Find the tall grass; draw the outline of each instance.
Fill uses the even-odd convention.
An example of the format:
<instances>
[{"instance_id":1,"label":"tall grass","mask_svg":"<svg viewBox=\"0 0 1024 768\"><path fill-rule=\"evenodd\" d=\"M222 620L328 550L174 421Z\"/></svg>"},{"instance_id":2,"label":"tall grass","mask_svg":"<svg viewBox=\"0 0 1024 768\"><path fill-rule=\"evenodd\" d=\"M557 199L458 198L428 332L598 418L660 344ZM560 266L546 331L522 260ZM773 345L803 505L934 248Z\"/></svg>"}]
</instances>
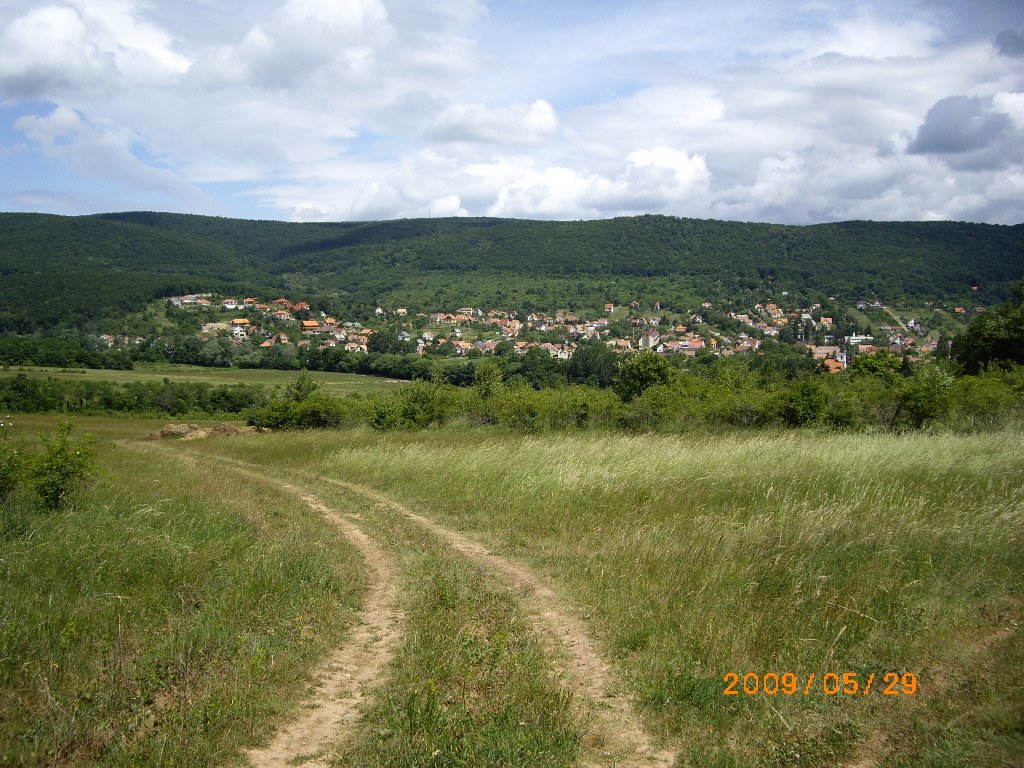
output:
<instances>
[{"instance_id":1,"label":"tall grass","mask_svg":"<svg viewBox=\"0 0 1024 768\"><path fill-rule=\"evenodd\" d=\"M617 661L655 731L678 744L692 765L833 765L854 756L862 740L885 737L891 764L1000 764L1019 754L1020 658L1024 560L1024 438L1018 431L973 436L765 434L708 438L588 434L532 436L459 432L380 435L359 431L266 437L203 448L306 469L386 490L418 510L437 517L546 572L583 607L608 653ZM921 693L914 696L722 696L723 674L730 672L817 673L912 671L921 678Z\"/></svg>"},{"instance_id":2,"label":"tall grass","mask_svg":"<svg viewBox=\"0 0 1024 768\"><path fill-rule=\"evenodd\" d=\"M103 444L100 453L101 477L72 510L45 515L29 511L26 525L0 541L0 765L219 765L243 746L266 737L273 716L294 707L313 662L344 633L363 590L362 564L356 552L301 502L270 492L205 461L180 462L151 446Z\"/></svg>"}]
</instances>

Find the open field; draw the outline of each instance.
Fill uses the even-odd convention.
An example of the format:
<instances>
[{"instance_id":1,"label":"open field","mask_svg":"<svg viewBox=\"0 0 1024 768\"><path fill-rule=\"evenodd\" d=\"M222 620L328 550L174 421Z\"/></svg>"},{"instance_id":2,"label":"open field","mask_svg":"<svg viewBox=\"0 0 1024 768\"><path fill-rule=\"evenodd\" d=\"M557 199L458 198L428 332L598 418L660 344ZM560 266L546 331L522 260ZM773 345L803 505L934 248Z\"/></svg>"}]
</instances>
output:
<instances>
[{"instance_id":1,"label":"open field","mask_svg":"<svg viewBox=\"0 0 1024 768\"><path fill-rule=\"evenodd\" d=\"M232 765L318 696L303 687L317 661L354 643L353 609L368 610L384 578L401 612L383 668L361 689L357 717L307 753L319 755L308 765L551 765L690 766L1006 766L1024 754L1021 713L1024 702L1024 434L1009 432L978 436L878 436L795 433L702 437L630 436L597 433L526 436L498 431L433 430L417 433L318 431L161 443L130 442L130 420L78 419L79 428L103 434L101 479L73 511L35 520L32 534L0 541L4 586L14 597L4 613L0 718L12 743L39 745L31 766L58 754L68 763L159 764L152 751L159 743L165 764ZM164 668L169 660L195 671L188 684L157 679L148 695L177 715L122 691L126 682L111 673L88 685L78 670ZM258 558L281 590L260 614L271 634L253 630L245 589L246 558ZM186 741L200 709L211 722L204 759ZM771 690L770 675L792 672L799 683L792 695ZM366 537L393 565L376 566L352 535ZM15 427L25 434L43 429L45 417L19 417ZM282 660L252 669L270 641ZM760 675L757 694L743 693L745 673ZM730 671L740 676L737 695L722 694ZM93 720L83 692L106 703ZM132 644L114 643L131 615ZM28 673L22 666L33 638L40 643ZM247 681L224 700L224 678ZM156 626L170 626L176 642L155 636ZM185 551L200 553L190 570L180 563ZM84 566L47 571L59 559ZM198 607L171 596L199 594ZM288 633L296 612L306 630ZM13 705L28 707L25 717L9 717Z\"/></svg>"},{"instance_id":2,"label":"open field","mask_svg":"<svg viewBox=\"0 0 1024 768\"><path fill-rule=\"evenodd\" d=\"M52 377L65 379L107 381L118 383L140 381L161 381L166 378L173 382L204 382L216 385L247 384L262 384L270 387L286 385L295 378L295 371L262 369L214 368L170 364L149 366L140 364L132 370L66 369L26 366L13 366L2 375L11 375L22 372L31 377L38 378ZM396 380L353 374L326 372L312 372L311 376L320 383L323 390L333 395L342 395L361 392L365 393L386 390L404 383Z\"/></svg>"}]
</instances>

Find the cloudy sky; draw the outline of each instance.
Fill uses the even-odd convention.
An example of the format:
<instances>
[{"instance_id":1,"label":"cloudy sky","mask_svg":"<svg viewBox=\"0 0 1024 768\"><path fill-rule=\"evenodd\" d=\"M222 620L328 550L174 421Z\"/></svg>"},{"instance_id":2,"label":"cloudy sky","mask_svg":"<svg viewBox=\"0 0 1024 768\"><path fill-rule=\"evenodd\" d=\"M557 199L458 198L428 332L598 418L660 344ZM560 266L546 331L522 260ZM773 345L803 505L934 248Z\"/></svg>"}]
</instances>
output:
<instances>
[{"instance_id":1,"label":"cloudy sky","mask_svg":"<svg viewBox=\"0 0 1024 768\"><path fill-rule=\"evenodd\" d=\"M462 215L581 219L649 212L694 217L798 223L853 219L946 219L1006 223L1024 222L1024 4L1017 0L806 0L264 0L0 0L0 210L74 214L126 210L163 210L302 221Z\"/></svg>"}]
</instances>

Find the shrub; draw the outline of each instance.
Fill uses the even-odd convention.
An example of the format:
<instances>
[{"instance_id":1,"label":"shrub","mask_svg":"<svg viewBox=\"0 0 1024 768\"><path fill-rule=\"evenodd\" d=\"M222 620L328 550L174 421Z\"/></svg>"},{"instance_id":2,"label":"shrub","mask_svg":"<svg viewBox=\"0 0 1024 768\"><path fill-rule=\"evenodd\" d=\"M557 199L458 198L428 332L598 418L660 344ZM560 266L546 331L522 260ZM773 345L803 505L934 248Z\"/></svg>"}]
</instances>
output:
<instances>
[{"instance_id":1,"label":"shrub","mask_svg":"<svg viewBox=\"0 0 1024 768\"><path fill-rule=\"evenodd\" d=\"M20 447L10 439L7 433L8 424L0 420L0 502L6 499L18 484L21 478L24 461L24 455Z\"/></svg>"},{"instance_id":2,"label":"shrub","mask_svg":"<svg viewBox=\"0 0 1024 768\"><path fill-rule=\"evenodd\" d=\"M820 420L825 410L827 402L827 395L824 387L818 379L809 377L804 377L792 381L779 396L779 408L782 419L791 427L797 427L815 423Z\"/></svg>"},{"instance_id":3,"label":"shrub","mask_svg":"<svg viewBox=\"0 0 1024 768\"><path fill-rule=\"evenodd\" d=\"M80 489L92 474L93 439L91 435L86 435L76 442L71 439L72 423L67 421L60 424L57 435L52 437L41 436L44 448L42 453L31 458L29 472L32 486L48 508L57 509L69 506Z\"/></svg>"}]
</instances>

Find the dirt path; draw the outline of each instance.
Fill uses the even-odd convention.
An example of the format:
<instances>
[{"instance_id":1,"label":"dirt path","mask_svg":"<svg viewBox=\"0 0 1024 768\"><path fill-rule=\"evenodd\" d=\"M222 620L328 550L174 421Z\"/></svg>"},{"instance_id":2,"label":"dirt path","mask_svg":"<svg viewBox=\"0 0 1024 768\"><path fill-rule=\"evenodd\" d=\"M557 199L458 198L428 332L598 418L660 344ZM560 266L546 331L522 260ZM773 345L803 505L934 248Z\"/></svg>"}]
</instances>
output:
<instances>
[{"instance_id":1,"label":"dirt path","mask_svg":"<svg viewBox=\"0 0 1024 768\"><path fill-rule=\"evenodd\" d=\"M370 579L366 600L356 619L356 624L345 645L333 652L314 672L315 685L307 700L302 703L300 714L280 729L268 746L248 751L245 756L252 768L281 768L298 764L313 768L330 767L330 746L352 734L360 718L359 708L393 657L406 618L398 603L399 571L392 558L350 520L327 507L306 490L272 480L255 471L237 467L236 472L293 493L340 530L359 551L369 567ZM255 466L231 461L242 466Z\"/></svg>"},{"instance_id":2,"label":"dirt path","mask_svg":"<svg viewBox=\"0 0 1024 768\"><path fill-rule=\"evenodd\" d=\"M904 333L908 333L909 331L903 323L899 316L894 313L891 309L887 307L883 307L886 313L896 322L899 327Z\"/></svg>"},{"instance_id":3,"label":"dirt path","mask_svg":"<svg viewBox=\"0 0 1024 768\"><path fill-rule=\"evenodd\" d=\"M361 495L397 512L445 541L454 549L480 565L501 573L516 589L523 604L559 669L564 681L574 692L574 701L591 729L583 741L583 766L616 766L620 768L640 768L666 767L674 765L674 755L671 751L655 749L639 721L630 698L621 692L621 683L597 651L574 607L552 590L541 577L525 566L493 553L473 539L414 512L382 493L366 486L320 477L324 482Z\"/></svg>"},{"instance_id":4,"label":"dirt path","mask_svg":"<svg viewBox=\"0 0 1024 768\"><path fill-rule=\"evenodd\" d=\"M394 511L443 540L477 564L497 572L513 585L560 675L562 683L572 690L574 705L582 722L590 724L584 739L581 765L588 767L643 768L671 768L675 763L674 752L655 749L635 713L632 700L622 692L621 682L599 654L575 608L546 584L544 579L525 566L489 551L484 545L411 510L385 494L367 486L326 478L301 470L295 470L309 481L324 483L352 492ZM338 694L357 690L374 680L393 653L398 618L389 625L381 621L384 616L398 614L394 604L395 575L393 565L389 573L381 573L383 558L363 552L378 574L377 581L390 591L390 608L384 611L371 596L363 612L368 614L363 632L358 634L325 666L350 668L356 655L371 656L365 667L360 667L357 681L336 672L311 703L317 709L285 729L269 748L248 755L254 768L286 765L294 756L317 752L316 739L321 749L353 726L356 719L358 699L338 700ZM346 532L358 546L377 547L350 522L330 511L304 491L303 499ZM286 483L276 483L257 471L263 466L221 456L221 461L237 466L239 472L286 489L296 490ZM380 659L381 649L374 650L366 643L373 636L376 615L376 633L389 632L385 659ZM327 763L306 761L303 766L323 766ZM337 694L330 694L331 685L340 685ZM315 739L309 735L318 727L320 735ZM327 709L319 719L314 714ZM370 595L382 590L371 588Z\"/></svg>"}]
</instances>

